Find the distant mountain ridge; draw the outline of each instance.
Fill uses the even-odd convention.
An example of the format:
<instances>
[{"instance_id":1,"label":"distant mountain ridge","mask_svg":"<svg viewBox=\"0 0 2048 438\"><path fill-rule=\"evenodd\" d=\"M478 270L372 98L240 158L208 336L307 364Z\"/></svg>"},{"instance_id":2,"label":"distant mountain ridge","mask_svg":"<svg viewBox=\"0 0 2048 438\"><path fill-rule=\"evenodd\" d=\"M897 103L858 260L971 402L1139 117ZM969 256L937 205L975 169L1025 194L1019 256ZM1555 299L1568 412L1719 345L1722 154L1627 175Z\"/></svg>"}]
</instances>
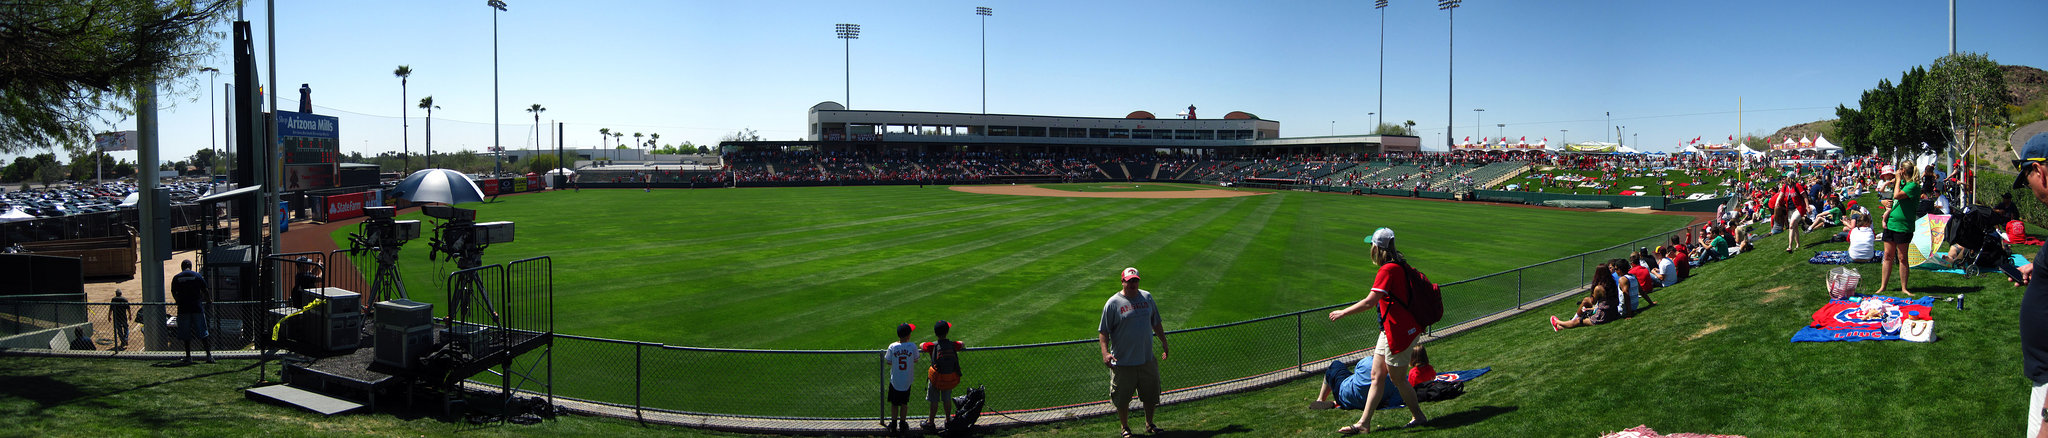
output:
<instances>
[{"instance_id":1,"label":"distant mountain ridge","mask_svg":"<svg viewBox=\"0 0 2048 438\"><path fill-rule=\"evenodd\" d=\"M2015 65L2000 65L2003 71L2007 89L2015 105L2025 108L2048 98L2048 71L2029 66ZM1836 119L1828 119L1784 127L1771 134L1770 138L1801 138L1824 135L1832 141L1840 141L1834 126ZM2013 154L2000 143L1980 151L1980 155L1994 159L1999 153L2008 158ZM2016 119L2030 120L2048 118L2048 114L2039 114L2032 117L2021 115L2015 115Z\"/></svg>"}]
</instances>

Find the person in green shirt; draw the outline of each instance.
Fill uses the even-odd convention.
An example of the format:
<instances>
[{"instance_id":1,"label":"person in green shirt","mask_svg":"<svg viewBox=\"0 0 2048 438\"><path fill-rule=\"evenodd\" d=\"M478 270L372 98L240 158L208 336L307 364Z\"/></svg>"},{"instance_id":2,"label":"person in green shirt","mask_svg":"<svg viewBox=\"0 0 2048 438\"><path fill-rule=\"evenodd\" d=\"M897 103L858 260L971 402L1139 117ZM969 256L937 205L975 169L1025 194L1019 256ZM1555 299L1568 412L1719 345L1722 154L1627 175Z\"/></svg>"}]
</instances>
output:
<instances>
[{"instance_id":1,"label":"person in green shirt","mask_svg":"<svg viewBox=\"0 0 2048 438\"><path fill-rule=\"evenodd\" d=\"M1898 272L1900 292L1908 296L1915 295L1907 290L1909 268L1906 255L1915 232L1915 222L1919 216L1919 201L1923 194L1917 181L1917 165L1910 162L1898 167L1885 184L1892 186L1891 199L1882 200L1882 204L1888 209L1884 216L1884 226L1880 239L1885 245L1880 280L1876 293L1882 293L1892 272Z\"/></svg>"}]
</instances>

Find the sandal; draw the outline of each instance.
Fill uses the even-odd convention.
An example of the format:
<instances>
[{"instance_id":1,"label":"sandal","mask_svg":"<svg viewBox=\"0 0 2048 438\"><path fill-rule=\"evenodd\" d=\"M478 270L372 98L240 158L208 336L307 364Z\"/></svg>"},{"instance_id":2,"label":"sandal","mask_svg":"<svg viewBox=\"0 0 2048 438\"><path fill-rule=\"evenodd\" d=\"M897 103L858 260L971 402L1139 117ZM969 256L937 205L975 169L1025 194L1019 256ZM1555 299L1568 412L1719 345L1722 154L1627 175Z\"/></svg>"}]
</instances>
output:
<instances>
[{"instance_id":1,"label":"sandal","mask_svg":"<svg viewBox=\"0 0 2048 438\"><path fill-rule=\"evenodd\" d=\"M1155 425L1149 424L1146 427L1146 435L1155 435L1160 434L1163 430Z\"/></svg>"},{"instance_id":2,"label":"sandal","mask_svg":"<svg viewBox=\"0 0 2048 438\"><path fill-rule=\"evenodd\" d=\"M1344 435L1354 435L1367 432L1369 430L1357 424L1341 427L1337 432Z\"/></svg>"}]
</instances>

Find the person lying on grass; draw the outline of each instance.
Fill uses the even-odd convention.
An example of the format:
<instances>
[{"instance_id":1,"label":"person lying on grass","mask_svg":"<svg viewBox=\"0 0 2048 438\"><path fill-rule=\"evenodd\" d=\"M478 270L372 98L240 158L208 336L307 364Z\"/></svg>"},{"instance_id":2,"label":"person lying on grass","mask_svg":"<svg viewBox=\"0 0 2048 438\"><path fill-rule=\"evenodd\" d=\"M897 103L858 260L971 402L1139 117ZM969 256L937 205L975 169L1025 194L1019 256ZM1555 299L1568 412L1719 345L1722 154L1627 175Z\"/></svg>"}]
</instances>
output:
<instances>
[{"instance_id":1,"label":"person lying on grass","mask_svg":"<svg viewBox=\"0 0 2048 438\"><path fill-rule=\"evenodd\" d=\"M1374 362L1371 357L1366 357L1354 364L1334 359L1326 369L1325 378L1316 397L1310 404L1310 409L1362 409L1368 401L1369 388L1374 384L1370 377ZM1415 348L1415 363L1406 377L1410 384L1418 387L1434 380L1436 372L1424 347L1417 344ZM1386 408L1405 404L1397 393L1388 395L1379 408ZM1380 381L1392 385L1391 375Z\"/></svg>"},{"instance_id":2,"label":"person lying on grass","mask_svg":"<svg viewBox=\"0 0 2048 438\"><path fill-rule=\"evenodd\" d=\"M1586 327L1603 324L1618 318L1614 301L1618 287L1610 265L1599 265L1595 270L1593 277L1593 285L1588 296L1579 300L1579 311L1569 321L1563 321L1552 315L1549 320L1554 332L1569 328Z\"/></svg>"}]
</instances>

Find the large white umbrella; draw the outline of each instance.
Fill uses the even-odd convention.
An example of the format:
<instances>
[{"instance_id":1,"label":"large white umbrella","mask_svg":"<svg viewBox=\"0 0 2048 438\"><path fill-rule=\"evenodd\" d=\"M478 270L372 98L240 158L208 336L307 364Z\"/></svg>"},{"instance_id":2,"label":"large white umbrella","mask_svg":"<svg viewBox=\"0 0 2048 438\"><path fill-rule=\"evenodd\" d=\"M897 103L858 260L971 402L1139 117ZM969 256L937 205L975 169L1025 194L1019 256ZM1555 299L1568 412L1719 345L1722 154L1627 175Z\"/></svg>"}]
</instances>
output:
<instances>
[{"instance_id":1,"label":"large white umbrella","mask_svg":"<svg viewBox=\"0 0 2048 438\"><path fill-rule=\"evenodd\" d=\"M438 168L420 170L408 176L397 186L401 198L414 202L435 202L447 204L458 204L468 202L482 202L485 196L480 189L467 175L455 170Z\"/></svg>"}]
</instances>

